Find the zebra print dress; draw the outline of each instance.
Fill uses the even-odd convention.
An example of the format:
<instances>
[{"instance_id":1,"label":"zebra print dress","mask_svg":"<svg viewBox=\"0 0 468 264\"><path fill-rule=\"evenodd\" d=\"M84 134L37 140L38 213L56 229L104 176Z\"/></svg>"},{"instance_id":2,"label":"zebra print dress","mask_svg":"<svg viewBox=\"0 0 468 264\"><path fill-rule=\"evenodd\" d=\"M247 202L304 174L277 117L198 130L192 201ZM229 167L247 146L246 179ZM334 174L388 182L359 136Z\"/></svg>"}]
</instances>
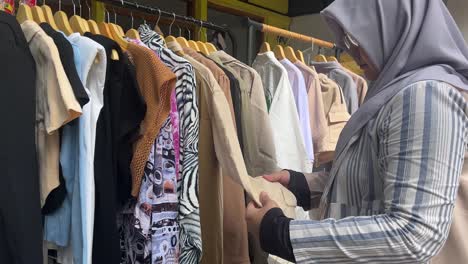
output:
<instances>
[{"instance_id":1,"label":"zebra print dress","mask_svg":"<svg viewBox=\"0 0 468 264\"><path fill-rule=\"evenodd\" d=\"M164 39L146 25L140 25L139 30L141 41L151 49L156 52L162 61L174 72L177 77L175 90L179 115L180 151L180 176L178 180L179 208L180 242L180 255L179 262L186 264L199 263L201 258L202 246L198 194L198 150L199 128L199 113L196 96L196 81L192 65L184 59L178 56L164 46Z\"/></svg>"}]
</instances>

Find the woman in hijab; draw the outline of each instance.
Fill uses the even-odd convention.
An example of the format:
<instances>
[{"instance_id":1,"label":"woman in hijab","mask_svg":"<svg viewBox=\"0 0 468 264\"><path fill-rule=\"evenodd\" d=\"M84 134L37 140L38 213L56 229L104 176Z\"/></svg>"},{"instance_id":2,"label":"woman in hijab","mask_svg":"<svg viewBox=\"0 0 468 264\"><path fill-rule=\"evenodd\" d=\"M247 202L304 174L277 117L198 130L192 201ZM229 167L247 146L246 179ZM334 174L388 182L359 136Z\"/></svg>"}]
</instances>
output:
<instances>
[{"instance_id":1,"label":"woman in hijab","mask_svg":"<svg viewBox=\"0 0 468 264\"><path fill-rule=\"evenodd\" d=\"M321 220L295 220L287 218L265 193L261 194L261 208L249 203L247 212L248 231L258 238L262 247L266 252L296 263L426 263L440 251L448 236L467 143L468 129L468 105L462 95L468 90L468 49L456 24L441 0L337 0L321 13L336 36L336 44L352 55L373 83L362 106L351 118L339 137L333 166L329 174L304 174L287 170L265 176L268 181L279 182L290 189L304 209L319 208Z\"/></svg>"}]
</instances>

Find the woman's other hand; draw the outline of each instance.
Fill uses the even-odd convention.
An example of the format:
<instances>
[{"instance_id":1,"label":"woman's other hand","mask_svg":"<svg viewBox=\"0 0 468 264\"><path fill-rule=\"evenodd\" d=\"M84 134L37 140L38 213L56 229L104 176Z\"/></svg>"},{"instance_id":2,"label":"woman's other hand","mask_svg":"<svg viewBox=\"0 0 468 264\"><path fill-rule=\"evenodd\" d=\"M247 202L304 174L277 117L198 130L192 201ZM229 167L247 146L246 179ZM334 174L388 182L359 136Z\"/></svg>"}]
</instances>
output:
<instances>
[{"instance_id":1,"label":"woman's other hand","mask_svg":"<svg viewBox=\"0 0 468 264\"><path fill-rule=\"evenodd\" d=\"M271 199L266 192L261 192L260 197L260 201L263 206L259 208L253 200L248 204L246 212L246 217L248 228L249 233L254 236L258 242L259 236L261 223L265 215L270 209L279 207L277 203Z\"/></svg>"},{"instance_id":2,"label":"woman's other hand","mask_svg":"<svg viewBox=\"0 0 468 264\"><path fill-rule=\"evenodd\" d=\"M281 171L275 172L271 174L267 175L264 175L263 178L270 182L277 182L281 184L285 187L288 188L289 186L290 178L290 174L287 170L283 170Z\"/></svg>"}]
</instances>

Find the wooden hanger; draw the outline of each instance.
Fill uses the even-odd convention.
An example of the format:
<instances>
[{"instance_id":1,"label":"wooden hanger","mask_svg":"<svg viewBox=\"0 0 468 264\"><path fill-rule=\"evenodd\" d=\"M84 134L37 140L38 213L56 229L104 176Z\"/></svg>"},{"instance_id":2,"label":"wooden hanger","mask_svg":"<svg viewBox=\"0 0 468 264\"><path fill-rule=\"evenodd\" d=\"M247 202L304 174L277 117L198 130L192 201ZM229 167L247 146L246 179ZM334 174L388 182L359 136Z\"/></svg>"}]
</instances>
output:
<instances>
[{"instance_id":1,"label":"wooden hanger","mask_svg":"<svg viewBox=\"0 0 468 264\"><path fill-rule=\"evenodd\" d=\"M57 31L59 30L58 27L55 22L53 15L52 10L49 6L45 4L45 0L41 8L44 14L46 22L55 30Z\"/></svg>"},{"instance_id":2,"label":"wooden hanger","mask_svg":"<svg viewBox=\"0 0 468 264\"><path fill-rule=\"evenodd\" d=\"M208 42L206 43L205 43L207 47L209 52L212 53L217 51L217 49L213 43Z\"/></svg>"},{"instance_id":3,"label":"wooden hanger","mask_svg":"<svg viewBox=\"0 0 468 264\"><path fill-rule=\"evenodd\" d=\"M188 40L188 43L189 47L197 51L198 52L200 52L201 51L198 45L195 41L191 40Z\"/></svg>"},{"instance_id":4,"label":"wooden hanger","mask_svg":"<svg viewBox=\"0 0 468 264\"><path fill-rule=\"evenodd\" d=\"M66 13L62 11L61 10L61 0L59 0L59 11L57 11L54 15L54 19L57 26L59 30L66 34L67 36L72 34L74 32L73 31L69 22L69 20Z\"/></svg>"},{"instance_id":5,"label":"wooden hanger","mask_svg":"<svg viewBox=\"0 0 468 264\"><path fill-rule=\"evenodd\" d=\"M120 47L124 50L127 50L128 46L128 42L124 39L124 35L122 35L117 25L113 23L109 23L109 28L115 42L116 41Z\"/></svg>"},{"instance_id":6,"label":"wooden hanger","mask_svg":"<svg viewBox=\"0 0 468 264\"><path fill-rule=\"evenodd\" d=\"M20 4L17 11L16 18L17 20L20 24L28 20L34 20L33 17L31 7L25 4Z\"/></svg>"},{"instance_id":7,"label":"wooden hanger","mask_svg":"<svg viewBox=\"0 0 468 264\"><path fill-rule=\"evenodd\" d=\"M45 16L43 11L40 6L35 5L37 6L32 6L31 9L33 17L33 20L38 24L46 22Z\"/></svg>"},{"instance_id":8,"label":"wooden hanger","mask_svg":"<svg viewBox=\"0 0 468 264\"><path fill-rule=\"evenodd\" d=\"M111 33L109 24L108 24L104 22L99 22L97 23L98 27L99 31L100 31L101 35L103 35L113 40L114 40L112 33Z\"/></svg>"},{"instance_id":9,"label":"wooden hanger","mask_svg":"<svg viewBox=\"0 0 468 264\"><path fill-rule=\"evenodd\" d=\"M78 15L74 15L69 19L69 23L72 29L75 33L80 33L78 34L83 35L86 31L84 27L82 22L81 21L81 17L78 16Z\"/></svg>"},{"instance_id":10,"label":"wooden hanger","mask_svg":"<svg viewBox=\"0 0 468 264\"><path fill-rule=\"evenodd\" d=\"M189 48L189 46L188 42L185 38L180 36L181 37L177 37L176 39L177 41L182 47Z\"/></svg>"},{"instance_id":11,"label":"wooden hanger","mask_svg":"<svg viewBox=\"0 0 468 264\"><path fill-rule=\"evenodd\" d=\"M329 56L328 58L327 56L327 61L330 62L338 62L337 58L333 56Z\"/></svg>"},{"instance_id":12,"label":"wooden hanger","mask_svg":"<svg viewBox=\"0 0 468 264\"><path fill-rule=\"evenodd\" d=\"M296 55L293 49L291 49L293 48L289 46L285 48L284 51L287 59L291 61L293 63L298 62L296 61L300 61L299 60Z\"/></svg>"},{"instance_id":13,"label":"wooden hanger","mask_svg":"<svg viewBox=\"0 0 468 264\"><path fill-rule=\"evenodd\" d=\"M200 41L198 41L196 42L202 54L205 54L203 55L208 56L210 53L204 42Z\"/></svg>"},{"instance_id":14,"label":"wooden hanger","mask_svg":"<svg viewBox=\"0 0 468 264\"><path fill-rule=\"evenodd\" d=\"M88 25L91 33L96 34L101 34L101 33L97 24L94 20L87 20Z\"/></svg>"},{"instance_id":15,"label":"wooden hanger","mask_svg":"<svg viewBox=\"0 0 468 264\"><path fill-rule=\"evenodd\" d=\"M305 61L304 56L302 51L298 50L296 52L296 56L298 57L299 61L302 61L300 62L305 63Z\"/></svg>"},{"instance_id":16,"label":"wooden hanger","mask_svg":"<svg viewBox=\"0 0 468 264\"><path fill-rule=\"evenodd\" d=\"M327 62L327 60L325 56L321 54L319 54L314 57L314 61L319 62Z\"/></svg>"},{"instance_id":17,"label":"wooden hanger","mask_svg":"<svg viewBox=\"0 0 468 264\"><path fill-rule=\"evenodd\" d=\"M260 53L264 53L272 50L271 49L271 48L269 43L267 42L263 42L260 48L259 54Z\"/></svg>"},{"instance_id":18,"label":"wooden hanger","mask_svg":"<svg viewBox=\"0 0 468 264\"><path fill-rule=\"evenodd\" d=\"M278 60L282 60L286 58L286 56L284 52L283 47L280 45L276 45L274 49L274 52L275 56Z\"/></svg>"}]
</instances>

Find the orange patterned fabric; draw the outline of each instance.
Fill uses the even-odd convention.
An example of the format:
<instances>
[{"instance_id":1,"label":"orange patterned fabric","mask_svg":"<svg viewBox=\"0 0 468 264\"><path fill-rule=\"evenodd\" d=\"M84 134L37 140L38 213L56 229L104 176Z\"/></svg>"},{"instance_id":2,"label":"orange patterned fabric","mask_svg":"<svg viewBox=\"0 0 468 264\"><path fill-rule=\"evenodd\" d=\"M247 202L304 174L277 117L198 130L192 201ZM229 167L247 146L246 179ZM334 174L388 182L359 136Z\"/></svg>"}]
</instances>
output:
<instances>
[{"instance_id":1,"label":"orange patterned fabric","mask_svg":"<svg viewBox=\"0 0 468 264\"><path fill-rule=\"evenodd\" d=\"M139 193L145 166L151 147L165 120L169 116L170 110L170 96L175 87L176 77L174 73L167 67L163 63L153 51L146 48L129 42L128 51L132 58L135 65L137 79L141 94L146 104L146 111L144 119L140 126L140 136L135 143L133 157L131 162L132 182L132 196L137 197Z\"/></svg>"}]
</instances>

